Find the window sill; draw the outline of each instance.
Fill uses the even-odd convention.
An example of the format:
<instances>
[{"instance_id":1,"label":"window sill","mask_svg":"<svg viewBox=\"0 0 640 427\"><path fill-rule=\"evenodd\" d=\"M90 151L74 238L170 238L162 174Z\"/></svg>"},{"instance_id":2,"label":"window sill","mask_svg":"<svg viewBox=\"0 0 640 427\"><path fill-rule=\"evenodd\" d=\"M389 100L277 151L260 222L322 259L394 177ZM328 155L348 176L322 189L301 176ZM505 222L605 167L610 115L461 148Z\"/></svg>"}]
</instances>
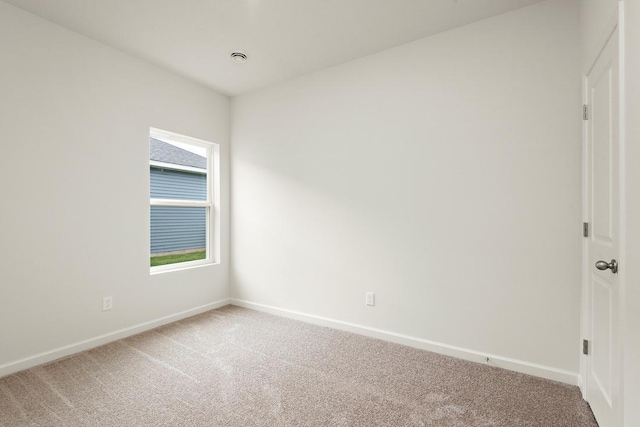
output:
<instances>
[{"instance_id":1,"label":"window sill","mask_svg":"<svg viewBox=\"0 0 640 427\"><path fill-rule=\"evenodd\" d=\"M174 264L152 267L150 269L150 276L161 274L180 271L220 265L220 262L216 262L208 261L204 262L200 261L189 262L179 263L178 265Z\"/></svg>"}]
</instances>

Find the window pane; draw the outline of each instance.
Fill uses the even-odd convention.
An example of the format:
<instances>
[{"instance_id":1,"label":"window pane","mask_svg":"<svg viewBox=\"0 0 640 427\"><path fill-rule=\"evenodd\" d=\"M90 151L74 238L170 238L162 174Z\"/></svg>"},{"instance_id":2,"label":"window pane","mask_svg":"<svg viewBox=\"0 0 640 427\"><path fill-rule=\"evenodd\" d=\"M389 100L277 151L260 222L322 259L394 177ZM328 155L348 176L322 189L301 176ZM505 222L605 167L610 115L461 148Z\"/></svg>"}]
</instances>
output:
<instances>
[{"instance_id":1,"label":"window pane","mask_svg":"<svg viewBox=\"0 0 640 427\"><path fill-rule=\"evenodd\" d=\"M200 200L206 200L207 186L206 174L200 174L161 168L152 167L150 169L150 197L160 199Z\"/></svg>"},{"instance_id":2,"label":"window pane","mask_svg":"<svg viewBox=\"0 0 640 427\"><path fill-rule=\"evenodd\" d=\"M206 152L204 148L193 145L162 141L151 137L150 142L150 197L160 199L202 200L206 200L207 190L207 163Z\"/></svg>"},{"instance_id":3,"label":"window pane","mask_svg":"<svg viewBox=\"0 0 640 427\"><path fill-rule=\"evenodd\" d=\"M151 266L177 263L206 258L206 229L207 207L179 207L151 206Z\"/></svg>"}]
</instances>

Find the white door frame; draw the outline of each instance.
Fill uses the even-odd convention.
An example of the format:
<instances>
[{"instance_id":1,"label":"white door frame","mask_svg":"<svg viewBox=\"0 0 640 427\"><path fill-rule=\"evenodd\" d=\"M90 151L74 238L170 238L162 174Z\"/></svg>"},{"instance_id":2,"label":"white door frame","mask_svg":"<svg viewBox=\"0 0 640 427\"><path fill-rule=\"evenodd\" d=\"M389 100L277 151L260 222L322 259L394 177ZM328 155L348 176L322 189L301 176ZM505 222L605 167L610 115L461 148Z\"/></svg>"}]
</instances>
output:
<instances>
[{"instance_id":1,"label":"white door frame","mask_svg":"<svg viewBox=\"0 0 640 427\"><path fill-rule=\"evenodd\" d=\"M616 404L616 418L622 427L624 411L623 405L624 399L624 327L626 318L624 309L625 281L625 267L626 262L625 241L626 220L625 215L625 154L624 75L624 2L619 2L616 11L610 20L605 31L601 36L596 50L588 53L589 65L583 74L582 83L582 96L583 104L587 104L587 78L612 34L617 30L619 66L619 154L620 217L619 226L619 299L619 321L617 325L619 340L618 362L620 379L618 392L619 400ZM580 359L580 366L579 385L584 399L588 401L587 366L587 355L583 355L582 348L582 338L591 341L590 318L590 304L588 279L591 267L588 255L588 240L583 238L582 249L582 278L581 301L581 337L579 349ZM588 185L589 180L588 173L589 148L588 139L588 121L583 121L582 140L582 160L583 222L591 224L587 203Z\"/></svg>"}]
</instances>

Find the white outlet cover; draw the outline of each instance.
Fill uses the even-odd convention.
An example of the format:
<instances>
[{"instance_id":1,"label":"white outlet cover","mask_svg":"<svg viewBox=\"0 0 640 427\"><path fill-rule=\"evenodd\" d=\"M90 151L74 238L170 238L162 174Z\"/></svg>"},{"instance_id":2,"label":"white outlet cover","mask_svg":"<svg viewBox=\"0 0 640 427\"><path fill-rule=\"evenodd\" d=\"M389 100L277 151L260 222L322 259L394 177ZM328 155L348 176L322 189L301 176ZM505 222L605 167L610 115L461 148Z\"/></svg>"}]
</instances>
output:
<instances>
[{"instance_id":1,"label":"white outlet cover","mask_svg":"<svg viewBox=\"0 0 640 427\"><path fill-rule=\"evenodd\" d=\"M375 305L375 294L372 292L366 292L366 299L365 301L366 305L373 306Z\"/></svg>"},{"instance_id":2,"label":"white outlet cover","mask_svg":"<svg viewBox=\"0 0 640 427\"><path fill-rule=\"evenodd\" d=\"M113 307L113 301L112 297L104 297L102 307L103 311L107 311L112 309Z\"/></svg>"}]
</instances>

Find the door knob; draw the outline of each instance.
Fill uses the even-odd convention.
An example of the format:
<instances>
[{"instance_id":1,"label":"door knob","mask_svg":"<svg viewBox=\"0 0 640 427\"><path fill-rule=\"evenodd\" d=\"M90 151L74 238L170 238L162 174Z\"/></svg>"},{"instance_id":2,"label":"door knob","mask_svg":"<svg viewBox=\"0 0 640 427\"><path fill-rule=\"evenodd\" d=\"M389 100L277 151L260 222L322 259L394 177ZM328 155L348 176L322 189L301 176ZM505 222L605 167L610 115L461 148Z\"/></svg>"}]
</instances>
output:
<instances>
[{"instance_id":1,"label":"door knob","mask_svg":"<svg viewBox=\"0 0 640 427\"><path fill-rule=\"evenodd\" d=\"M606 261L599 260L601 261L597 261L595 265L597 269L602 270L604 270L611 269L612 273L617 273L618 271L618 264L616 260L612 258L611 262L607 263Z\"/></svg>"}]
</instances>

